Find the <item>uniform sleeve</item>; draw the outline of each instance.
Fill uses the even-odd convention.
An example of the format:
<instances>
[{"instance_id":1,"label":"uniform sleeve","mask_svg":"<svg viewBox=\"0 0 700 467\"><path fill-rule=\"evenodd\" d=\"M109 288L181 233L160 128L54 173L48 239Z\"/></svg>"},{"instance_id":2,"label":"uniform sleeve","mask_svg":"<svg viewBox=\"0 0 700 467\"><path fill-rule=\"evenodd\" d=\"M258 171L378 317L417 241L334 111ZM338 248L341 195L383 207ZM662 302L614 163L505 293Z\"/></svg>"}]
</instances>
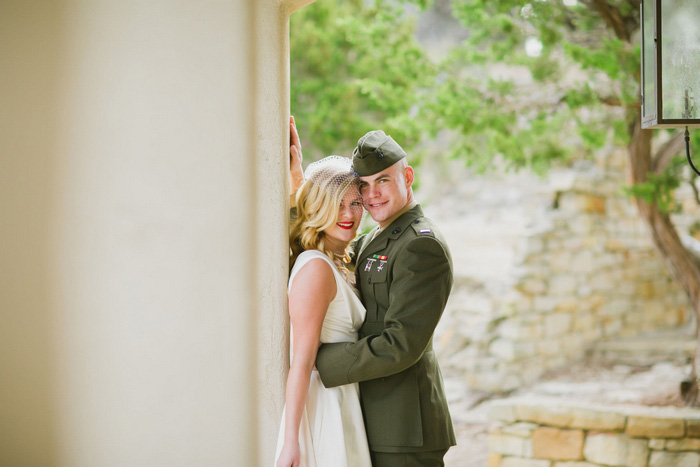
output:
<instances>
[{"instance_id":1,"label":"uniform sleeve","mask_svg":"<svg viewBox=\"0 0 700 467\"><path fill-rule=\"evenodd\" d=\"M451 265L448 254L439 241L432 237L418 237L411 240L399 254L393 267L393 278L390 289L389 304L384 320L385 328L381 334L368 336L354 343L335 343L322 345L318 352L316 364L325 387L331 387L383 377L400 372L411 366L421 358L429 343L444 309L453 283Z\"/></svg>"}]
</instances>

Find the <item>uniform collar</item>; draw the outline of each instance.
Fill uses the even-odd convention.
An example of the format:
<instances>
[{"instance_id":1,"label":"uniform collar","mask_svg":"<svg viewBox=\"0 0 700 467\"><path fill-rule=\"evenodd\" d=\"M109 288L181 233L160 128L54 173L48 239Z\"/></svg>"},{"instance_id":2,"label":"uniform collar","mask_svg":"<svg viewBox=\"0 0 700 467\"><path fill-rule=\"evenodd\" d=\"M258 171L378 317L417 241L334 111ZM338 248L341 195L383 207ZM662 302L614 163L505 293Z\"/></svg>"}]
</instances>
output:
<instances>
[{"instance_id":1,"label":"uniform collar","mask_svg":"<svg viewBox=\"0 0 700 467\"><path fill-rule=\"evenodd\" d=\"M363 260L365 255L381 249L385 248L389 240L398 238L414 221L424 215L422 209L416 202L406 207L408 209L400 214L388 225L377 234L372 241L367 242L359 253L358 259ZM375 231L371 231L369 235L373 235Z\"/></svg>"},{"instance_id":2,"label":"uniform collar","mask_svg":"<svg viewBox=\"0 0 700 467\"><path fill-rule=\"evenodd\" d=\"M391 226L394 221L395 221L405 213L417 206L417 204L415 201L411 201L398 212L391 218L388 221L385 228L383 229L380 228L379 230L385 230L386 228Z\"/></svg>"},{"instance_id":3,"label":"uniform collar","mask_svg":"<svg viewBox=\"0 0 700 467\"><path fill-rule=\"evenodd\" d=\"M389 227L400 217L405 213L417 206L417 204L415 201L411 201L410 203L405 206L391 218L390 218L388 222L384 228L378 226L373 229L370 233L370 237L372 240L377 237L385 230Z\"/></svg>"}]
</instances>

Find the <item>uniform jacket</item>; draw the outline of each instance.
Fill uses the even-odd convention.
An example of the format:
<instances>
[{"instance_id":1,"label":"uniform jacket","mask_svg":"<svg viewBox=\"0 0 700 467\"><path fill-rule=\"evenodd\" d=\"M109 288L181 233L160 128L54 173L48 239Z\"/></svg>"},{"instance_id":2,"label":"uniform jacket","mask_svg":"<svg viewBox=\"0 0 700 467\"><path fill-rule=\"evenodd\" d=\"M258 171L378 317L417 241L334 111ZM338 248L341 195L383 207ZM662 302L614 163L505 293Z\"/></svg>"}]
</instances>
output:
<instances>
[{"instance_id":1,"label":"uniform jacket","mask_svg":"<svg viewBox=\"0 0 700 467\"><path fill-rule=\"evenodd\" d=\"M455 437L444 391L442 377L432 345L433 332L442 314L453 283L451 255L444 240L430 220L424 217L419 205L402 215L371 240L374 231L359 239L355 250L356 278L367 313L358 342L324 344L319 349L316 364L325 387L359 382L367 434L371 450L382 452L415 452L445 449L455 444Z\"/></svg>"}]
</instances>

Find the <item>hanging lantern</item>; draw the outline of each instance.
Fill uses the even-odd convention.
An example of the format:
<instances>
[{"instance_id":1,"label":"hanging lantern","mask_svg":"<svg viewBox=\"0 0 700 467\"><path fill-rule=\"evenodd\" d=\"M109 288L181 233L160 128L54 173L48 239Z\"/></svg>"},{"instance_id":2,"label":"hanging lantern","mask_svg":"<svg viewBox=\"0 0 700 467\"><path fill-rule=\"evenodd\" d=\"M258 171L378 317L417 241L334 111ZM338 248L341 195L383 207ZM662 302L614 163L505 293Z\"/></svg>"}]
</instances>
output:
<instances>
[{"instance_id":1,"label":"hanging lantern","mask_svg":"<svg viewBox=\"0 0 700 467\"><path fill-rule=\"evenodd\" d=\"M663 128L700 127L700 113L697 107L700 96L700 0L641 0L642 47L642 127L646 129Z\"/></svg>"}]
</instances>

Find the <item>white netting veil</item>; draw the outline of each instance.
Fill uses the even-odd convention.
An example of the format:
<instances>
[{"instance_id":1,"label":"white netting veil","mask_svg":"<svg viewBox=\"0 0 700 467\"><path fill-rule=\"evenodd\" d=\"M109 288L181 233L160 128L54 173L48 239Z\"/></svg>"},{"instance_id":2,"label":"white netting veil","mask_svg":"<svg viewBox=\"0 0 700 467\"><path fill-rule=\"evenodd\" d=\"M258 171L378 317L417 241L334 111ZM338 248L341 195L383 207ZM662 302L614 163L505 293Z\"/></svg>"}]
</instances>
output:
<instances>
[{"instance_id":1,"label":"white netting veil","mask_svg":"<svg viewBox=\"0 0 700 467\"><path fill-rule=\"evenodd\" d=\"M351 233L353 237L363 214L362 200L359 189L359 178L352 168L352 159L338 156L329 156L308 165L304 173L305 181L296 194L296 216L290 228L290 243L292 263L303 250L317 249L323 252L343 271L348 272L344 265L349 260L348 251L350 238L346 239L347 243L343 254L330 248L330 243L336 246L343 241L342 229L354 228ZM339 221L342 217L345 227L339 225Z\"/></svg>"},{"instance_id":2,"label":"white netting veil","mask_svg":"<svg viewBox=\"0 0 700 467\"><path fill-rule=\"evenodd\" d=\"M304 173L304 177L305 181L310 181L315 185L322 187L328 192L335 193L341 185L345 185L349 182L356 182L357 176L352 168L352 160L348 158L335 155L331 155L313 163L309 164Z\"/></svg>"},{"instance_id":3,"label":"white netting veil","mask_svg":"<svg viewBox=\"0 0 700 467\"><path fill-rule=\"evenodd\" d=\"M338 211L344 203L355 209L363 209L359 188L360 177L353 171L351 159L335 155L331 155L308 165L304 173L305 180L301 190L297 192L297 208L304 206L312 218L311 213L332 210L332 217L329 211L323 223L316 226L319 230L323 230L335 223Z\"/></svg>"}]
</instances>

